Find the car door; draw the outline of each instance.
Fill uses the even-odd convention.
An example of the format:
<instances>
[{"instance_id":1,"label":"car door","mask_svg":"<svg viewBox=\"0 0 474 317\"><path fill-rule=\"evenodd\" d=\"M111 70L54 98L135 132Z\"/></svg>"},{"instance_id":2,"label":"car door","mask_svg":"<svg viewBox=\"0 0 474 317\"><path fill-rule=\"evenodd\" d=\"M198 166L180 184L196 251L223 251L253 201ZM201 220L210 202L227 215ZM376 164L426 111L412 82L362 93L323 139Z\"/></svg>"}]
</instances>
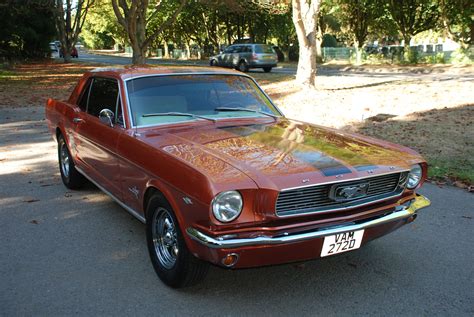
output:
<instances>
[{"instance_id":1,"label":"car door","mask_svg":"<svg viewBox=\"0 0 474 317\"><path fill-rule=\"evenodd\" d=\"M117 145L121 134L125 131L122 116L122 103L120 97L118 81L112 78L94 77L89 80L88 86L82 96L78 105L84 111L80 111L74 120L75 126L75 136L76 158L80 163L79 165L87 175L117 198L121 200L120 171L117 154ZM110 110L113 114L113 119L111 123L102 121L98 116L104 108Z\"/></svg>"},{"instance_id":2,"label":"car door","mask_svg":"<svg viewBox=\"0 0 474 317\"><path fill-rule=\"evenodd\" d=\"M233 54L236 49L236 46L232 45L225 49L224 53L223 54L223 66L230 67L232 67L232 60Z\"/></svg>"}]
</instances>

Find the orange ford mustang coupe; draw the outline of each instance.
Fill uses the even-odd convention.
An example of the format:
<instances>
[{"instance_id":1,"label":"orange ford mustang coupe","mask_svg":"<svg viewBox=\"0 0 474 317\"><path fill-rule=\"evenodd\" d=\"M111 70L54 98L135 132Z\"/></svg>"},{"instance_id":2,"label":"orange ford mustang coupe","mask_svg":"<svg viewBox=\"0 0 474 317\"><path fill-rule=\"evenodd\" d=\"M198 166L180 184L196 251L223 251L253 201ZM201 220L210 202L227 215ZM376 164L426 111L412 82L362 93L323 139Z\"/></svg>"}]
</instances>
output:
<instances>
[{"instance_id":1,"label":"orange ford mustang coupe","mask_svg":"<svg viewBox=\"0 0 474 317\"><path fill-rule=\"evenodd\" d=\"M76 189L89 180L110 196L127 211L146 224L147 245L154 269L163 282L172 287L181 287L195 283L205 276L210 263L229 268L244 268L307 260L351 251L414 220L419 209L430 205L429 200L415 192L422 184L427 175L427 164L419 154L399 145L285 118L278 109L250 76L230 70L217 70L213 68L138 68L98 69L85 74L67 101L47 100L46 116L50 131L57 141L60 174L66 187Z\"/></svg>"}]
</instances>

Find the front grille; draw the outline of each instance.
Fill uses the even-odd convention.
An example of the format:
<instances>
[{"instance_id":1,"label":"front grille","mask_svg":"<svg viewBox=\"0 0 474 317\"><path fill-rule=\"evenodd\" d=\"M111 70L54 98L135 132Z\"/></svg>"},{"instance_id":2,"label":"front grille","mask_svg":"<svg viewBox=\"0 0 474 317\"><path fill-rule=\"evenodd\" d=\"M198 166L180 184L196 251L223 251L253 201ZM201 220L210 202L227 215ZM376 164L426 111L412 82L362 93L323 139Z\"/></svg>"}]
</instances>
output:
<instances>
[{"instance_id":1,"label":"front grille","mask_svg":"<svg viewBox=\"0 0 474 317\"><path fill-rule=\"evenodd\" d=\"M329 211L349 208L397 196L402 193L407 179L408 172L387 174L379 176L375 176L357 180L310 186L296 189L286 190L280 192L276 203L276 214L279 216L286 216L309 213ZM362 197L351 200L341 201L337 201L333 196L336 187L357 185L364 183L368 183L368 188L366 194Z\"/></svg>"}]
</instances>

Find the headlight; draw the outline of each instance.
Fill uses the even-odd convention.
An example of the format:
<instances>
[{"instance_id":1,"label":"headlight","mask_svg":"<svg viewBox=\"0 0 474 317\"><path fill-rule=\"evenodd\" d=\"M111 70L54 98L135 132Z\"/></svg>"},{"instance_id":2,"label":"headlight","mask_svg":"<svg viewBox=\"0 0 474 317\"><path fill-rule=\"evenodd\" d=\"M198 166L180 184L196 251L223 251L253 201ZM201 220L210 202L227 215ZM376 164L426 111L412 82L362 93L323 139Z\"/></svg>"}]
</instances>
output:
<instances>
[{"instance_id":1,"label":"headlight","mask_svg":"<svg viewBox=\"0 0 474 317\"><path fill-rule=\"evenodd\" d=\"M420 165L418 164L412 166L410 172L408 176L407 187L410 189L412 189L416 187L420 183L422 176L422 169Z\"/></svg>"},{"instance_id":2,"label":"headlight","mask_svg":"<svg viewBox=\"0 0 474 317\"><path fill-rule=\"evenodd\" d=\"M237 218L240 214L242 210L243 204L242 198L239 192L235 191L228 191L219 193L213 200L212 203L212 209L213 213L217 220L221 222L228 222L232 221Z\"/></svg>"}]
</instances>

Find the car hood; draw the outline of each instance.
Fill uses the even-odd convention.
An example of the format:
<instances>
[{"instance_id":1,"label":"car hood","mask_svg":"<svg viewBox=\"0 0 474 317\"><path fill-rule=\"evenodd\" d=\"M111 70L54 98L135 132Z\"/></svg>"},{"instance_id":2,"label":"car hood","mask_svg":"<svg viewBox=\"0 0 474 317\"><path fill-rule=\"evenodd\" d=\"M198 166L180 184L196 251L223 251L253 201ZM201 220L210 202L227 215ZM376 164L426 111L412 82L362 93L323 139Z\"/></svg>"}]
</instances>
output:
<instances>
[{"instance_id":1,"label":"car hood","mask_svg":"<svg viewBox=\"0 0 474 317\"><path fill-rule=\"evenodd\" d=\"M216 127L206 126L168 131L168 143L158 145L162 150L188 163L217 182L229 182L243 173L252 179L258 187L278 190L300 186L365 177L394 172L408 170L411 165L423 161L417 153L407 148L375 139L287 119L280 119L274 123L226 126ZM153 145L153 133L144 138Z\"/></svg>"}]
</instances>

